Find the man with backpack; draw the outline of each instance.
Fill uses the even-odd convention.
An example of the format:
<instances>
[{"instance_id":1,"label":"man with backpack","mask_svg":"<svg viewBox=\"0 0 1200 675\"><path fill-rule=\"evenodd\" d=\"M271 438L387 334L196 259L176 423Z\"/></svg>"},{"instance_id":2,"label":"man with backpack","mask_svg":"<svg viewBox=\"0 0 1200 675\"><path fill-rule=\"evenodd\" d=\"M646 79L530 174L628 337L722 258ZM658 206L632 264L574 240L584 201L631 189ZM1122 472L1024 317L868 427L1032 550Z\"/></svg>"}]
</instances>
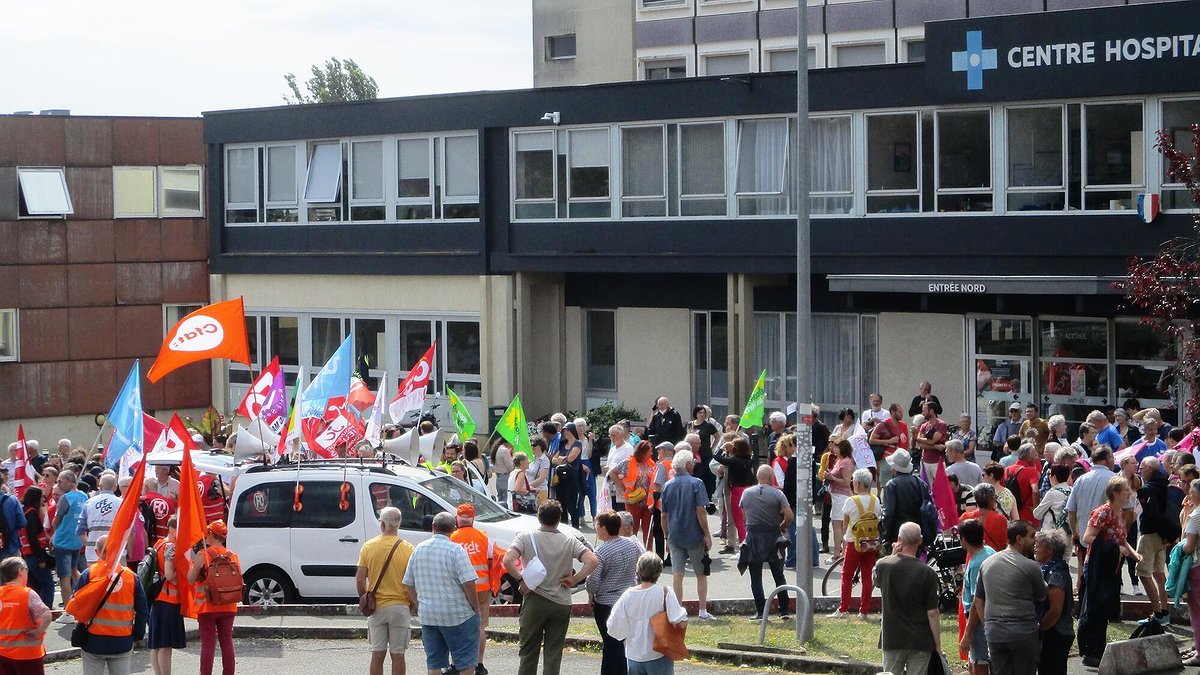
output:
<instances>
[{"instance_id":1,"label":"man with backpack","mask_svg":"<svg viewBox=\"0 0 1200 675\"><path fill-rule=\"evenodd\" d=\"M204 542L194 558L187 575L187 582L193 585L201 640L200 675L212 675L216 644L219 639L222 653L222 675L233 675L235 668L235 658L232 632L238 604L242 595L242 584L239 561L237 555L225 547L228 530L223 520L216 520L208 524Z\"/></svg>"},{"instance_id":2,"label":"man with backpack","mask_svg":"<svg viewBox=\"0 0 1200 675\"><path fill-rule=\"evenodd\" d=\"M1139 524L1138 553L1143 557L1137 566L1137 574L1146 590L1153 614L1152 618L1165 626L1169 624L1168 600L1165 588L1166 576L1166 556L1172 544L1181 534L1178 515L1170 512L1168 496L1168 479L1156 457L1147 457L1141 461L1139 469L1143 480L1143 487L1136 492L1142 508Z\"/></svg>"},{"instance_id":3,"label":"man with backpack","mask_svg":"<svg viewBox=\"0 0 1200 675\"><path fill-rule=\"evenodd\" d=\"M1023 443L1017 451L1017 461L1005 471L1005 487L1014 495L1017 504L1018 520L1026 521L1037 528L1041 522L1034 516L1034 510L1038 503L1040 497L1038 488L1041 474L1035 445L1031 443Z\"/></svg>"}]
</instances>

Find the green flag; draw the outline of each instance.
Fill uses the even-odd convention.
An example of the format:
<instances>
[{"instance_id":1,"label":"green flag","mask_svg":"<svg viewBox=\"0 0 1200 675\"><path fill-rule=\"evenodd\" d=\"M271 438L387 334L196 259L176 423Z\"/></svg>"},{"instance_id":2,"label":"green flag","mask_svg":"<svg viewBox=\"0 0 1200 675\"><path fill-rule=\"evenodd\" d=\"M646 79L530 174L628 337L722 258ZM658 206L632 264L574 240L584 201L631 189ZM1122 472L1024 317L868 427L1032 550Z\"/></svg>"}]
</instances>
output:
<instances>
[{"instance_id":1,"label":"green flag","mask_svg":"<svg viewBox=\"0 0 1200 675\"><path fill-rule=\"evenodd\" d=\"M457 394L447 387L447 392L452 408L452 413L455 426L461 440L465 441L474 435L476 430L476 424L465 405Z\"/></svg>"},{"instance_id":2,"label":"green flag","mask_svg":"<svg viewBox=\"0 0 1200 675\"><path fill-rule=\"evenodd\" d=\"M532 459L532 449L529 437L528 427L519 396L519 394L514 397L513 401L497 423L495 431L512 445L514 453L521 453Z\"/></svg>"},{"instance_id":3,"label":"green flag","mask_svg":"<svg viewBox=\"0 0 1200 675\"><path fill-rule=\"evenodd\" d=\"M739 426L746 429L756 426L762 426L764 421L765 405L765 380L766 370L764 369L760 375L750 395L740 421Z\"/></svg>"}]
</instances>

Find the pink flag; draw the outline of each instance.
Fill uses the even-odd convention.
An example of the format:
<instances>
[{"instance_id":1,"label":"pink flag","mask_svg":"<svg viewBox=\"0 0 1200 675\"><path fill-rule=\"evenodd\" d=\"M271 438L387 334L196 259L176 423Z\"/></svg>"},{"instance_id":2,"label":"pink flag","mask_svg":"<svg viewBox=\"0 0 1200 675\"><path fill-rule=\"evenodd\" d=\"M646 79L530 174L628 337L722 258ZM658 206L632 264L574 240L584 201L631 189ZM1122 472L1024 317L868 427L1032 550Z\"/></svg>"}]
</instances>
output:
<instances>
[{"instance_id":1,"label":"pink flag","mask_svg":"<svg viewBox=\"0 0 1200 675\"><path fill-rule=\"evenodd\" d=\"M1143 440L1113 454L1115 464L1118 466L1123 462L1125 458L1134 456L1144 448L1147 443Z\"/></svg>"},{"instance_id":2,"label":"pink flag","mask_svg":"<svg viewBox=\"0 0 1200 675\"><path fill-rule=\"evenodd\" d=\"M959 520L955 498L943 464L938 463L937 474L931 482L931 490L934 502L939 514L939 531L947 530L958 524Z\"/></svg>"},{"instance_id":3,"label":"pink flag","mask_svg":"<svg viewBox=\"0 0 1200 675\"><path fill-rule=\"evenodd\" d=\"M237 414L247 418L252 422L261 418L264 425L278 433L284 424L287 411L284 376L277 355L250 387L237 410Z\"/></svg>"},{"instance_id":4,"label":"pink flag","mask_svg":"<svg viewBox=\"0 0 1200 675\"><path fill-rule=\"evenodd\" d=\"M22 424L18 424L18 453L16 459L16 464L13 469L12 487L19 502L23 498L25 491L36 484L36 473L31 463Z\"/></svg>"}]
</instances>

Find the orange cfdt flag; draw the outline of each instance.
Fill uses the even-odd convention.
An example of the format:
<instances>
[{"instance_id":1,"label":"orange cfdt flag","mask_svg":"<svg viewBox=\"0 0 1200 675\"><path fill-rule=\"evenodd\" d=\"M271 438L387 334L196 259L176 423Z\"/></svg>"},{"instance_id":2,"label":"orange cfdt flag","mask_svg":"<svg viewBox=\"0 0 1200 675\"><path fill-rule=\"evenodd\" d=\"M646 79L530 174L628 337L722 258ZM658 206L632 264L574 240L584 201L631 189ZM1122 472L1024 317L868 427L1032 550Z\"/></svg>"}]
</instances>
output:
<instances>
[{"instance_id":1,"label":"orange cfdt flag","mask_svg":"<svg viewBox=\"0 0 1200 675\"><path fill-rule=\"evenodd\" d=\"M191 460L192 443L190 438L186 438L180 466L175 565L177 583L180 593L181 612L189 618L196 618L197 614L192 585L186 582L189 568L194 563L187 553L205 537L205 522L198 484L198 476Z\"/></svg>"},{"instance_id":2,"label":"orange cfdt flag","mask_svg":"<svg viewBox=\"0 0 1200 675\"><path fill-rule=\"evenodd\" d=\"M249 365L250 359L245 323L243 299L239 298L206 306L187 315L171 328L162 344L158 356L146 376L152 382L156 382L171 371L188 364L206 359L225 358Z\"/></svg>"},{"instance_id":3,"label":"orange cfdt flag","mask_svg":"<svg viewBox=\"0 0 1200 675\"><path fill-rule=\"evenodd\" d=\"M137 526L136 516L139 512L139 507L146 465L143 455L143 461L139 462L128 489L123 492L121 503L110 529L104 553L107 568L111 572L118 572L121 567L120 557L126 546L130 537L133 527Z\"/></svg>"}]
</instances>

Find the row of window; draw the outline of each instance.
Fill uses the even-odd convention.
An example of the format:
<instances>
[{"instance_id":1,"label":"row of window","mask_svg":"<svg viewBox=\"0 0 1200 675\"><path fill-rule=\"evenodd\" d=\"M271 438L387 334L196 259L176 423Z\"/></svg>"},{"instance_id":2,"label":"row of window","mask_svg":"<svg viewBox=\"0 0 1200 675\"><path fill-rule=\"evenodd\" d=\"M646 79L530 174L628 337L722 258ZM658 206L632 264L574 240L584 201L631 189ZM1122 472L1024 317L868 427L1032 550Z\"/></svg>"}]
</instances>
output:
<instances>
[{"instance_id":1,"label":"row of window","mask_svg":"<svg viewBox=\"0 0 1200 675\"><path fill-rule=\"evenodd\" d=\"M816 116L810 125L810 196L813 215L1115 211L1135 209L1137 195L1161 183L1164 209L1191 208L1190 194L1163 170L1147 129L1168 128L1185 147L1190 147L1189 125L1200 118L1200 100L1163 100L1160 106L1139 101L1081 103L944 110L912 110ZM795 213L795 189L790 173L799 156L794 119L776 117L513 131L512 138L512 216L517 220L587 218L591 219L708 216L777 216Z\"/></svg>"},{"instance_id":2,"label":"row of window","mask_svg":"<svg viewBox=\"0 0 1200 675\"><path fill-rule=\"evenodd\" d=\"M357 369L372 391L382 384L386 391L393 392L412 366L436 339L437 347L429 385L431 392L452 389L466 401L476 419L483 419L479 401L482 393L480 331L478 317L420 316L385 313L293 312L247 312L246 323L252 364L248 367L234 362L229 365L231 400L239 400L262 367L278 356L288 387L294 386L301 368L310 382L346 337L352 336Z\"/></svg>"},{"instance_id":3,"label":"row of window","mask_svg":"<svg viewBox=\"0 0 1200 675\"><path fill-rule=\"evenodd\" d=\"M113 213L115 218L162 217L202 217L203 169L198 166L150 166L146 167L113 167ZM23 218L61 218L74 213L72 200L63 167L18 167L19 205L19 216Z\"/></svg>"},{"instance_id":4,"label":"row of window","mask_svg":"<svg viewBox=\"0 0 1200 675\"><path fill-rule=\"evenodd\" d=\"M664 54L657 50L644 50L639 53L638 76L644 80L674 79L695 76L724 76L763 72L777 72L794 71L798 69L798 51L795 46L775 48L764 45L760 51L754 46L722 48L717 45L710 45L714 50L694 56L690 54ZM807 64L810 70L825 67L844 67L878 65L892 62L891 45L886 41L856 41L851 43L830 45L826 53L824 46L808 45ZM913 63L924 61L924 38L901 40L898 61Z\"/></svg>"},{"instance_id":5,"label":"row of window","mask_svg":"<svg viewBox=\"0 0 1200 675\"><path fill-rule=\"evenodd\" d=\"M225 191L226 223L302 223L315 222L479 219L478 138L473 133L241 145L226 146Z\"/></svg>"},{"instance_id":6,"label":"row of window","mask_svg":"<svg viewBox=\"0 0 1200 675\"><path fill-rule=\"evenodd\" d=\"M19 310L14 308L1 308L0 313L0 362L14 362L20 360L20 343ZM181 319L188 314L200 308L200 304L163 304L163 335Z\"/></svg>"}]
</instances>

